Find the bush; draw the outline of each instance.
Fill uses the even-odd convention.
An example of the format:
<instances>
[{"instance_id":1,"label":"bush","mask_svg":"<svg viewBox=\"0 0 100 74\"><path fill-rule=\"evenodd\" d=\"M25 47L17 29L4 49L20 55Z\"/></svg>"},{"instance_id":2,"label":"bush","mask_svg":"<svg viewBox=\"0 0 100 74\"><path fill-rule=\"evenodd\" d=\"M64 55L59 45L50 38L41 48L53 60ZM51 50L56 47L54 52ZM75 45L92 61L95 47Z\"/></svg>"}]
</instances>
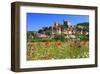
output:
<instances>
[{"instance_id":1,"label":"bush","mask_svg":"<svg viewBox=\"0 0 100 74\"><path fill-rule=\"evenodd\" d=\"M37 37L33 37L32 42L41 42L42 40L42 39Z\"/></svg>"},{"instance_id":2,"label":"bush","mask_svg":"<svg viewBox=\"0 0 100 74\"><path fill-rule=\"evenodd\" d=\"M56 41L60 41L64 42L65 40L65 35L63 34L56 34L54 37L54 38Z\"/></svg>"},{"instance_id":3,"label":"bush","mask_svg":"<svg viewBox=\"0 0 100 74\"><path fill-rule=\"evenodd\" d=\"M47 41L51 42L55 42L55 40L54 39L44 38L34 37L32 40L32 42L47 42Z\"/></svg>"},{"instance_id":4,"label":"bush","mask_svg":"<svg viewBox=\"0 0 100 74\"><path fill-rule=\"evenodd\" d=\"M89 36L87 35L80 35L79 37L81 41L84 40L89 40Z\"/></svg>"},{"instance_id":5,"label":"bush","mask_svg":"<svg viewBox=\"0 0 100 74\"><path fill-rule=\"evenodd\" d=\"M35 35L32 39L32 42L48 42L46 41L52 42L61 41L62 42L66 41L65 36L64 34L58 34L54 35L54 38L43 38L35 37Z\"/></svg>"}]
</instances>

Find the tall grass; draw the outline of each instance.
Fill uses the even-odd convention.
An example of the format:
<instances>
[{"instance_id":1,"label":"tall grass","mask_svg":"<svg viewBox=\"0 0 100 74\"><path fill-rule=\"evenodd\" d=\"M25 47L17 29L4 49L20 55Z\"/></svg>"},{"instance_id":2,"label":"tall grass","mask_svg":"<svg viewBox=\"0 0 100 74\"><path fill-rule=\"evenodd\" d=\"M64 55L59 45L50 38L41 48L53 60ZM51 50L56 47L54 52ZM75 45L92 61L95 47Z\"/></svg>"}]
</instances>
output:
<instances>
[{"instance_id":1,"label":"tall grass","mask_svg":"<svg viewBox=\"0 0 100 74\"><path fill-rule=\"evenodd\" d=\"M70 46L70 42L32 42L30 45L30 42L27 46L28 50L27 48L27 60L40 60L55 59L75 59L84 58L88 58L89 56L89 46L87 45L82 45L81 47L75 46Z\"/></svg>"}]
</instances>

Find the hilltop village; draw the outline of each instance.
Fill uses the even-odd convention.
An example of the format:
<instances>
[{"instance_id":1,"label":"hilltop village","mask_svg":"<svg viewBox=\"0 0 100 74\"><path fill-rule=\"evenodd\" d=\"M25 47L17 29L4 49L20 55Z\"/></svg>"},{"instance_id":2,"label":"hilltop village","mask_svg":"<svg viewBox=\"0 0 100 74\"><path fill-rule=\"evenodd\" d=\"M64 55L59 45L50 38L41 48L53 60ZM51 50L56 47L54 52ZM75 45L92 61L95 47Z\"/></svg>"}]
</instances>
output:
<instances>
[{"instance_id":1,"label":"hilltop village","mask_svg":"<svg viewBox=\"0 0 100 74\"><path fill-rule=\"evenodd\" d=\"M56 22L55 22L53 26L43 27L36 32L32 32L28 33L28 40L31 41L31 39L35 37L42 38L54 38L56 34L57 36L59 33L59 35L63 34L64 35L66 39L72 38L76 38L77 35L84 35L89 36L89 23L88 22L84 22L76 24L77 25L72 25L71 22L65 21L62 22L64 23Z\"/></svg>"}]
</instances>

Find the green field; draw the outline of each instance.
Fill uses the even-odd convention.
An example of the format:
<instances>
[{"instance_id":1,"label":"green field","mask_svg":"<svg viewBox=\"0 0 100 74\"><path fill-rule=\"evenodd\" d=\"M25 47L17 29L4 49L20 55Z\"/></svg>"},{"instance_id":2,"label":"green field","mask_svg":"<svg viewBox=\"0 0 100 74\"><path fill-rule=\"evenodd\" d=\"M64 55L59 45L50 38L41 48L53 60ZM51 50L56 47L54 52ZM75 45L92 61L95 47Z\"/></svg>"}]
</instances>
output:
<instances>
[{"instance_id":1,"label":"green field","mask_svg":"<svg viewBox=\"0 0 100 74\"><path fill-rule=\"evenodd\" d=\"M88 41L84 42L82 41L80 44L80 46L75 43L74 43L70 41L71 42L28 42L27 45L27 60L47 60L51 59L49 60L54 59L74 59L85 58L89 58L89 48Z\"/></svg>"}]
</instances>

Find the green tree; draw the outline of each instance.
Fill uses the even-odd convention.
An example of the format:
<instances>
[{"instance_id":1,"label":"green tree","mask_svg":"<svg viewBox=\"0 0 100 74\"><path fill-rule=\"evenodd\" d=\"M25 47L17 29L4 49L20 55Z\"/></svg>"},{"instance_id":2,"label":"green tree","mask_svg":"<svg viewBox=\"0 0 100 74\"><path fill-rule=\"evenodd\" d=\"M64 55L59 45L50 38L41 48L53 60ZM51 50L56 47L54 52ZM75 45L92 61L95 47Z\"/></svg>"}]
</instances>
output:
<instances>
[{"instance_id":1,"label":"green tree","mask_svg":"<svg viewBox=\"0 0 100 74\"><path fill-rule=\"evenodd\" d=\"M56 41L60 41L64 42L65 40L65 35L63 34L56 34L54 37L54 38Z\"/></svg>"}]
</instances>

